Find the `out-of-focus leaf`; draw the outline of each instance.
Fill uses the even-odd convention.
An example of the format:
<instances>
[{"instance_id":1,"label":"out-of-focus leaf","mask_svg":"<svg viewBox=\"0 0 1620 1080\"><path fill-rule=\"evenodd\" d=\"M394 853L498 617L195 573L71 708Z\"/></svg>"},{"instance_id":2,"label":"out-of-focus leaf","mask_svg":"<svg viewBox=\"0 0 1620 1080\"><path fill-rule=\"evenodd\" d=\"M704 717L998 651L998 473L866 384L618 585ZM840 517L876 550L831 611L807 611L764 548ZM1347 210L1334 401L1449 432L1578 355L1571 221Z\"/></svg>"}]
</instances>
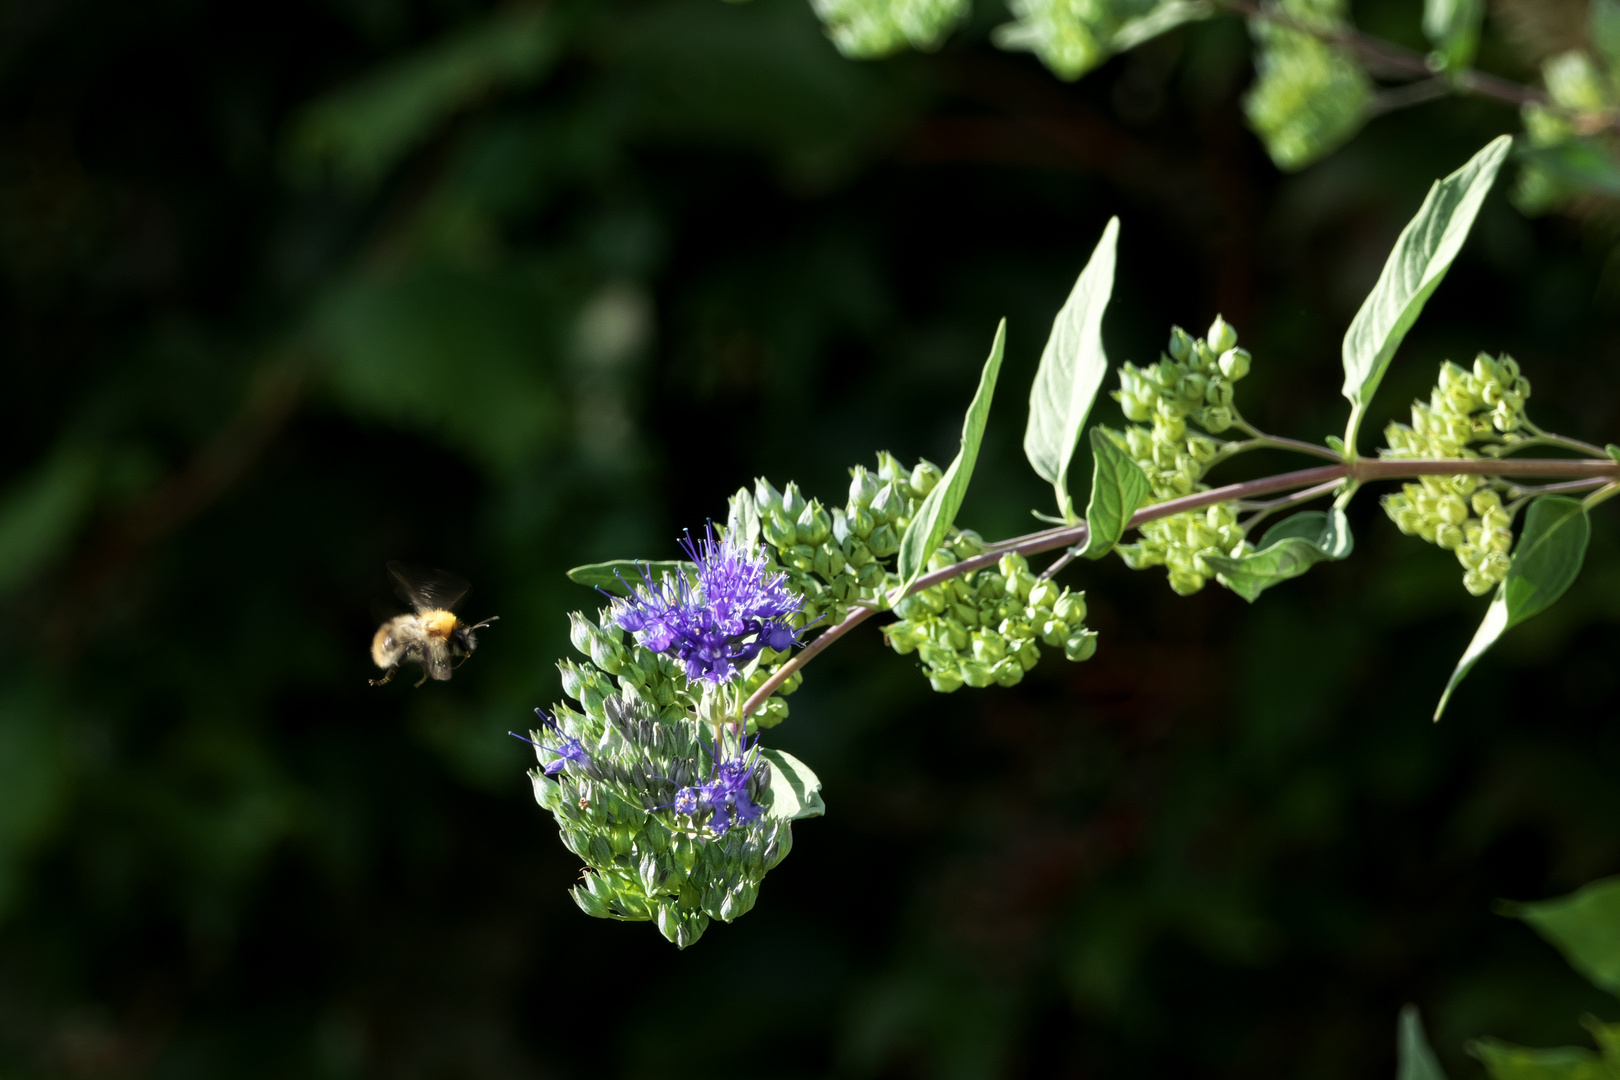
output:
<instances>
[{"instance_id":1,"label":"out-of-focus leaf","mask_svg":"<svg viewBox=\"0 0 1620 1080\"><path fill-rule=\"evenodd\" d=\"M1588 37L1610 68L1620 67L1620 0L1590 0L1588 7Z\"/></svg>"},{"instance_id":2,"label":"out-of-focus leaf","mask_svg":"<svg viewBox=\"0 0 1620 1080\"><path fill-rule=\"evenodd\" d=\"M1604 144L1595 140L1580 138L1572 138L1552 146L1527 148L1519 155L1522 163L1544 170L1557 180L1573 188L1611 197L1620 197L1620 163Z\"/></svg>"},{"instance_id":3,"label":"out-of-focus leaf","mask_svg":"<svg viewBox=\"0 0 1620 1080\"><path fill-rule=\"evenodd\" d=\"M561 306L526 276L515 273L477 277L429 268L397 279L358 278L334 289L316 316L314 331L332 358L329 388L351 410L430 434L498 469L521 467L549 445L573 433L563 425L564 416L550 377L563 335ZM592 436L610 438L613 430L602 428Z\"/></svg>"},{"instance_id":4,"label":"out-of-focus leaf","mask_svg":"<svg viewBox=\"0 0 1620 1080\"><path fill-rule=\"evenodd\" d=\"M1073 501L1068 489L1067 472L1090 409L1109 366L1101 336L1101 321L1113 288L1119 220L1112 217L1054 322L1031 388L1029 417L1024 438L1025 453L1035 471L1055 487L1059 513L1067 520L1074 520Z\"/></svg>"},{"instance_id":5,"label":"out-of-focus leaf","mask_svg":"<svg viewBox=\"0 0 1620 1080\"><path fill-rule=\"evenodd\" d=\"M1017 21L998 26L993 33L994 44L1006 50L1034 52L1058 77L1073 81L1117 53L1130 49L1185 23L1213 16L1217 7L1206 0L1116 0L1108 4L1075 3L1070 0L1008 0L1008 7Z\"/></svg>"},{"instance_id":6,"label":"out-of-focus leaf","mask_svg":"<svg viewBox=\"0 0 1620 1080\"><path fill-rule=\"evenodd\" d=\"M325 167L342 183L356 188L369 186L384 177L404 156L427 140L449 117L498 88L526 84L545 74L557 53L558 35L543 5L510 6L479 23L372 72L310 104L293 125L289 150L294 169L307 173Z\"/></svg>"},{"instance_id":7,"label":"out-of-focus leaf","mask_svg":"<svg viewBox=\"0 0 1620 1080\"><path fill-rule=\"evenodd\" d=\"M1398 1019L1397 1046L1398 1063L1396 1080L1447 1080L1425 1036L1419 1012L1415 1005L1408 1004L1402 1008Z\"/></svg>"},{"instance_id":8,"label":"out-of-focus leaf","mask_svg":"<svg viewBox=\"0 0 1620 1080\"><path fill-rule=\"evenodd\" d=\"M1481 1039L1468 1044L1467 1051L1483 1063L1491 1080L1613 1080L1614 1074L1605 1062L1591 1050L1575 1047L1540 1049L1525 1048L1494 1039Z\"/></svg>"},{"instance_id":9,"label":"out-of-focus leaf","mask_svg":"<svg viewBox=\"0 0 1620 1080\"><path fill-rule=\"evenodd\" d=\"M52 713L57 706L38 681L13 668L0 683L0 921L17 899L23 878L21 863L47 834L61 810L67 791L68 773L59 728L59 718Z\"/></svg>"},{"instance_id":10,"label":"out-of-focus leaf","mask_svg":"<svg viewBox=\"0 0 1620 1080\"><path fill-rule=\"evenodd\" d=\"M675 560L657 561L624 559L608 561L576 567L567 571L567 577L578 584L601 589L619 596L629 596L631 588L642 583L644 575L655 582L676 573L684 574L689 580L695 580L697 567L691 562Z\"/></svg>"},{"instance_id":11,"label":"out-of-focus leaf","mask_svg":"<svg viewBox=\"0 0 1620 1080\"><path fill-rule=\"evenodd\" d=\"M1353 538L1343 511L1336 508L1328 512L1310 511L1298 513L1275 525L1264 534L1256 551L1239 557L1221 556L1204 556L1204 561L1217 571L1218 580L1251 603L1267 588L1303 574L1318 562L1345 559L1353 550Z\"/></svg>"},{"instance_id":12,"label":"out-of-focus leaf","mask_svg":"<svg viewBox=\"0 0 1620 1080\"><path fill-rule=\"evenodd\" d=\"M1004 318L998 326L990 354L983 368L979 385L965 415L960 449L941 479L924 499L901 540L897 563L901 584L896 593L897 598L921 575L929 559L953 523L967 492L987 421L997 379L1004 354L1006 323Z\"/></svg>"},{"instance_id":13,"label":"out-of-focus leaf","mask_svg":"<svg viewBox=\"0 0 1620 1080\"><path fill-rule=\"evenodd\" d=\"M826 808L821 792L821 782L810 768L790 754L774 748L762 750L760 754L771 770L771 784L761 804L768 816L782 820L793 820L824 815Z\"/></svg>"},{"instance_id":14,"label":"out-of-focus leaf","mask_svg":"<svg viewBox=\"0 0 1620 1080\"><path fill-rule=\"evenodd\" d=\"M1560 496L1545 496L1530 504L1523 531L1514 551L1508 574L1495 595L1478 630L1455 669L1435 710L1434 719L1438 721L1455 689L1480 657L1509 629L1547 608L1567 590L1580 571L1590 534L1590 522L1581 501Z\"/></svg>"},{"instance_id":15,"label":"out-of-focus leaf","mask_svg":"<svg viewBox=\"0 0 1620 1080\"><path fill-rule=\"evenodd\" d=\"M0 497L0 597L36 574L52 556L63 550L92 506L97 474L96 462L86 450L68 447L55 454L30 475L19 481Z\"/></svg>"},{"instance_id":16,"label":"out-of-focus leaf","mask_svg":"<svg viewBox=\"0 0 1620 1080\"><path fill-rule=\"evenodd\" d=\"M1620 996L1620 877L1611 877L1590 883L1572 894L1544 901L1505 903L1499 906L1501 913L1524 920L1560 951L1572 967L1601 989Z\"/></svg>"},{"instance_id":17,"label":"out-of-focus leaf","mask_svg":"<svg viewBox=\"0 0 1620 1080\"><path fill-rule=\"evenodd\" d=\"M1126 530L1133 515L1152 495L1151 485L1141 467L1100 428L1094 426L1090 433L1094 462L1094 479L1086 516L1088 526L1087 539L1081 554L1092 559L1100 559L1112 549Z\"/></svg>"},{"instance_id":18,"label":"out-of-focus leaf","mask_svg":"<svg viewBox=\"0 0 1620 1080\"><path fill-rule=\"evenodd\" d=\"M1396 350L1455 259L1512 145L1512 138L1503 135L1492 141L1459 170L1433 185L1418 212L1401 233L1377 281L1346 332L1342 349L1345 378L1343 393L1354 409L1345 442L1353 447L1360 416L1375 393Z\"/></svg>"},{"instance_id":19,"label":"out-of-focus leaf","mask_svg":"<svg viewBox=\"0 0 1620 1080\"><path fill-rule=\"evenodd\" d=\"M811 0L811 5L823 22L828 35L844 57L870 59L889 55L908 46L925 51L937 49L948 33L966 17L970 10L970 0Z\"/></svg>"},{"instance_id":20,"label":"out-of-focus leaf","mask_svg":"<svg viewBox=\"0 0 1620 1080\"><path fill-rule=\"evenodd\" d=\"M1312 36L1259 17L1249 19L1250 32L1255 37L1257 80L1243 102L1247 118L1279 168L1289 172L1306 167L1350 139L1361 127L1374 90L1361 64L1345 50ZM1329 32L1347 27L1345 0L1283 0L1277 7L1292 18Z\"/></svg>"},{"instance_id":21,"label":"out-of-focus leaf","mask_svg":"<svg viewBox=\"0 0 1620 1080\"><path fill-rule=\"evenodd\" d=\"M1423 29L1444 69L1453 70L1465 68L1472 64L1484 15L1484 0L1424 0Z\"/></svg>"}]
</instances>

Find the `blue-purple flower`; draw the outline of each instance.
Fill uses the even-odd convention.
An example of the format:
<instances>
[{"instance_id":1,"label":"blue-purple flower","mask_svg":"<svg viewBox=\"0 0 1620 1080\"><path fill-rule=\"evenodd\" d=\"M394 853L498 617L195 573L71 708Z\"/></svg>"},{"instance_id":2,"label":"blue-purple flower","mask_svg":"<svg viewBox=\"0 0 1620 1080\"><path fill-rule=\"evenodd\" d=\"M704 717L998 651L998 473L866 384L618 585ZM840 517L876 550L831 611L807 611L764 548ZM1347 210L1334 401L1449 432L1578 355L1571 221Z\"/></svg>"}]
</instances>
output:
<instances>
[{"instance_id":1,"label":"blue-purple flower","mask_svg":"<svg viewBox=\"0 0 1620 1080\"><path fill-rule=\"evenodd\" d=\"M638 643L657 653L671 652L685 664L687 678L721 684L736 677L741 667L766 647L784 651L796 643L798 633L789 622L804 601L787 586L784 575L766 573L764 556L734 543L729 535L717 541L712 524L701 541L694 542L689 534L681 543L697 566L696 583L679 573L655 582L645 571L629 598L614 599L613 612L617 624L634 635Z\"/></svg>"},{"instance_id":2,"label":"blue-purple flower","mask_svg":"<svg viewBox=\"0 0 1620 1080\"><path fill-rule=\"evenodd\" d=\"M761 762L756 735L754 742L740 747L736 757L723 760L716 758L712 777L706 784L684 787L678 791L672 806L676 813L698 819L706 819L711 830L718 836L724 836L733 825L758 821L764 811L750 798L747 788Z\"/></svg>"},{"instance_id":3,"label":"blue-purple flower","mask_svg":"<svg viewBox=\"0 0 1620 1080\"><path fill-rule=\"evenodd\" d=\"M545 728L555 733L561 744L557 747L549 747L529 738L509 732L514 737L526 742L538 749L557 755L556 759L545 766L543 771L546 776L553 776L562 771L568 762L573 762L577 765L587 764L590 760L580 741L563 733L555 721L537 707L535 713Z\"/></svg>"}]
</instances>

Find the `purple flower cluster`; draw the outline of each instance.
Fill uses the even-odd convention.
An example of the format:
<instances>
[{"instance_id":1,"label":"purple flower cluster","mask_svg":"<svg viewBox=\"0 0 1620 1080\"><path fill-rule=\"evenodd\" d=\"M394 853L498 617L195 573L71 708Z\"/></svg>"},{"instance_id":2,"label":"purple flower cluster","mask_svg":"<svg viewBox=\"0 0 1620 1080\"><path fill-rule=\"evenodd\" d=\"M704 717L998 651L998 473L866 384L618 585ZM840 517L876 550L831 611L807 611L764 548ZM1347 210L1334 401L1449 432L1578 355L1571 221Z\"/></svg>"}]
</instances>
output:
<instances>
[{"instance_id":1,"label":"purple flower cluster","mask_svg":"<svg viewBox=\"0 0 1620 1080\"><path fill-rule=\"evenodd\" d=\"M701 542L694 542L689 534L681 543L698 567L695 584L679 573L655 582L644 570L642 583L633 587L630 598L614 599L613 612L617 624L634 635L638 643L657 653L671 652L684 663L688 679L720 684L730 681L746 663L766 647L784 651L796 643L798 634L789 621L801 608L804 600L787 587L783 574L767 574L763 555L734 544L730 536L717 540L711 524Z\"/></svg>"},{"instance_id":2,"label":"purple flower cluster","mask_svg":"<svg viewBox=\"0 0 1620 1080\"><path fill-rule=\"evenodd\" d=\"M676 794L672 807L676 813L698 820L705 820L716 836L724 836L735 824L759 821L763 811L750 797L747 790L749 782L761 763L757 748L757 735L755 741L741 748L737 757L721 760L717 758L712 778L706 784L683 787Z\"/></svg>"},{"instance_id":3,"label":"purple flower cluster","mask_svg":"<svg viewBox=\"0 0 1620 1080\"><path fill-rule=\"evenodd\" d=\"M586 765L590 759L579 740L563 734L557 723L537 707L535 713L544 727L557 735L561 743L560 747L549 747L514 732L508 732L513 736L539 749L558 755L555 760L546 765L543 771L546 776L553 776L564 769L567 763L573 762L577 765Z\"/></svg>"}]
</instances>

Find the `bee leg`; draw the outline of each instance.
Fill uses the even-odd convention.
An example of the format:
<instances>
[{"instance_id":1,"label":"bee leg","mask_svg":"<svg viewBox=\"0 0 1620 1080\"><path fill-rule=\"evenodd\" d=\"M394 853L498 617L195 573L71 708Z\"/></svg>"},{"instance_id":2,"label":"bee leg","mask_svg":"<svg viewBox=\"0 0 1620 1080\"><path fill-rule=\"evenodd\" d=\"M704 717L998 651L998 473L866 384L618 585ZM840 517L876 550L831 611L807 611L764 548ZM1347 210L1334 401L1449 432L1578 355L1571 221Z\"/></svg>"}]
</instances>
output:
<instances>
[{"instance_id":1,"label":"bee leg","mask_svg":"<svg viewBox=\"0 0 1620 1080\"><path fill-rule=\"evenodd\" d=\"M368 680L370 686L382 686L388 684L398 671L398 666L396 665L387 669L385 673L381 678Z\"/></svg>"},{"instance_id":2,"label":"bee leg","mask_svg":"<svg viewBox=\"0 0 1620 1080\"><path fill-rule=\"evenodd\" d=\"M425 668L422 677L413 686L413 688L419 688L424 685L428 678L428 674Z\"/></svg>"}]
</instances>

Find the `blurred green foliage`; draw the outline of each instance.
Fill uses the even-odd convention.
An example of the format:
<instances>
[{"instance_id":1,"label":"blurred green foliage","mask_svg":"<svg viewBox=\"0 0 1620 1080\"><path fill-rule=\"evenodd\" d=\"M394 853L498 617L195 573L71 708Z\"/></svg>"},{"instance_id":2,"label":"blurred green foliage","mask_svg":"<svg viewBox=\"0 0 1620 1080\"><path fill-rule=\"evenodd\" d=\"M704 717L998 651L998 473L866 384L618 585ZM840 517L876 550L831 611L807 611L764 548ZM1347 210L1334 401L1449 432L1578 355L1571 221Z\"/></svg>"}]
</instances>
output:
<instances>
[{"instance_id":1,"label":"blurred green foliage","mask_svg":"<svg viewBox=\"0 0 1620 1080\"><path fill-rule=\"evenodd\" d=\"M0 348L5 356L0 501L0 1075L23 1077L698 1075L1389 1075L1389 1021L1406 1000L1421 1004L1448 1076L1478 1075L1462 1041L1487 1032L1526 1046L1583 1042L1576 1016L1615 1008L1489 902L1562 893L1620 867L1616 652L1620 551L1601 513L1580 587L1492 651L1434 727L1428 706L1479 617L1447 554L1404 539L1369 504L1352 521L1363 554L1269 591L1253 608L1221 591L1186 600L1108 561L1071 567L1102 643L1086 666L1044 665L1016 688L942 698L869 632L818 659L777 741L822 776L832 816L807 823L751 916L679 954L650 930L586 920L565 895L579 872L528 793L527 749L504 735L557 693L569 609L595 603L564 569L629 554L674 557L677 530L723 512L726 494L761 473L834 499L876 447L949 461L989 333L1008 316L1006 385L1027 385L1052 318L1109 216L1121 216L1119 277L1103 336L1116 359L1151 360L1171 322L1202 327L1218 310L1245 328L1254 422L1292 436L1339 430L1338 339L1425 189L1517 118L1475 101L1377 119L1323 163L1284 179L1243 129L1250 46L1234 19L1194 23L1114 59L1072 86L986 41L1001 12L976 13L937 53L850 64L802 0L599 0L497 8L465 0L325 0L280 4L24 2L0 11ZM1443 358L1510 350L1532 374L1544 424L1604 443L1620 428L1614 269L1586 229L1493 200L1373 403L1376 420L1400 414ZM386 559L442 564L475 582L467 614L502 616L453 683L370 689L366 641L387 606ZM1021 460L1022 414L1010 396L992 414L961 520L991 537L1023 529L1047 496ZM1370 0L1356 21L1421 46L1417 5ZM1509 50L1488 22L1481 55Z\"/></svg>"}]
</instances>

